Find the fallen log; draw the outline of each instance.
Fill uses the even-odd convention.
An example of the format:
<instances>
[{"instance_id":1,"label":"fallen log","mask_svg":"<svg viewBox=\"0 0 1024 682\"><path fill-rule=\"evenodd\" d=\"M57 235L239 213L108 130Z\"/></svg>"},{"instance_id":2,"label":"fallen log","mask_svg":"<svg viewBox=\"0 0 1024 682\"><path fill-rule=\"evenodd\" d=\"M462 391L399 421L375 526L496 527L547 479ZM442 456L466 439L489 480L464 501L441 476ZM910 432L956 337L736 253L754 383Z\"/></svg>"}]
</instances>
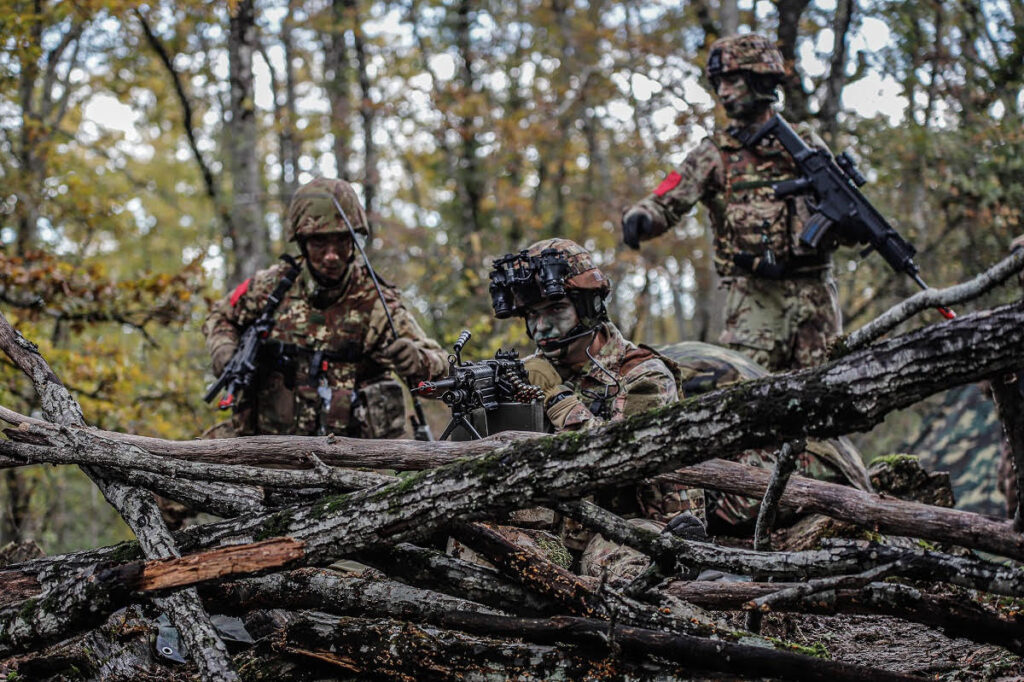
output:
<instances>
[{"instance_id":1,"label":"fallen log","mask_svg":"<svg viewBox=\"0 0 1024 682\"><path fill-rule=\"evenodd\" d=\"M461 560L438 551L406 543L400 543L393 546L383 546L355 555L357 560L371 565L390 576L398 578L412 585L434 589L461 596L472 601L490 606L501 611L517 613L521 615L551 615L565 612L565 608L553 599L543 597L511 581L493 568Z\"/></svg>"},{"instance_id":2,"label":"fallen log","mask_svg":"<svg viewBox=\"0 0 1024 682\"><path fill-rule=\"evenodd\" d=\"M395 621L338 617L312 612L292 615L276 637L285 651L326 661L354 674L377 673L397 679L487 677L564 680L618 677L633 679L690 679L701 673L727 673L753 677L836 682L852 680L906 681L920 678L865 667L818 659L789 652L625 626L609 627L608 622L581 618L528 619L453 611L444 621L449 629L427 628ZM508 637L522 638L534 644L509 642Z\"/></svg>"},{"instance_id":3,"label":"fallen log","mask_svg":"<svg viewBox=\"0 0 1024 682\"><path fill-rule=\"evenodd\" d=\"M995 644L1019 655L1024 655L1024 616L1000 613L975 603L968 597L955 598L941 595L931 595L906 585L890 583L871 583L859 589L841 589L793 602L773 605L773 610L828 615L842 614L884 615L919 623L942 630L948 637L969 639L976 642ZM755 600L783 589L796 587L804 583L768 583L701 581L670 581L657 590L708 609L719 610L738 610Z\"/></svg>"},{"instance_id":4,"label":"fallen log","mask_svg":"<svg viewBox=\"0 0 1024 682\"><path fill-rule=\"evenodd\" d=\"M828 540L824 549L792 552L763 552L685 540L668 533L657 533L631 525L615 515L587 502L561 503L559 510L609 539L638 549L663 565L670 565L674 561L688 569L692 567L710 568L740 575L755 575L782 581L861 573L884 564L900 562L897 574L917 579L933 580L1014 597L1024 597L1024 570L977 559L957 557L922 549L905 549L871 542Z\"/></svg>"},{"instance_id":5,"label":"fallen log","mask_svg":"<svg viewBox=\"0 0 1024 682\"><path fill-rule=\"evenodd\" d=\"M1024 535L1015 531L1012 522L964 511L933 506L860 491L850 487L810 479L795 475L790 480L779 503L785 508L822 514L858 525L878 532L958 545L1024 561ZM771 476L772 471L716 459L660 476L660 480L670 480L694 487L708 487L725 492L759 497L763 495Z\"/></svg>"},{"instance_id":6,"label":"fallen log","mask_svg":"<svg viewBox=\"0 0 1024 682\"><path fill-rule=\"evenodd\" d=\"M1024 349L1024 310L1017 304L927 327L820 367L751 381L585 432L500 445L491 454L461 460L376 489L329 497L321 501L187 529L175 537L183 549L197 551L227 543L244 543L284 534L307 543L308 563L319 564L381 544L421 538L456 519L492 518L514 509L575 499L605 487L629 482L722 455L804 436L828 437L876 424L891 410L916 402L923 395L1013 367ZM944 576L967 569L965 581L972 586L1012 595L1021 594L1024 578L985 566L959 563L932 553L919 562L929 575ZM848 568L864 563L864 548L825 550L819 557L790 557L805 569L823 571L822 565L844 557ZM46 563L28 562L22 571L46 570ZM780 563L783 575L792 575L794 566ZM758 558L767 568L775 559Z\"/></svg>"},{"instance_id":7,"label":"fallen log","mask_svg":"<svg viewBox=\"0 0 1024 682\"><path fill-rule=\"evenodd\" d=\"M105 568L100 566L49 588L40 594L0 609L0 657L11 656L55 643L69 634L84 631L100 625L115 611L140 596L135 593L170 589L284 566L303 557L302 544L286 537L250 545L227 547L199 554L174 559L141 561Z\"/></svg>"},{"instance_id":8,"label":"fallen log","mask_svg":"<svg viewBox=\"0 0 1024 682\"><path fill-rule=\"evenodd\" d=\"M659 609L632 599L607 586L596 588L576 575L528 550L515 546L498 533L482 524L460 524L453 529L453 535L461 542L478 552L505 573L532 591L557 601L570 613L578 616L597 617L646 628L706 635L713 634L734 639L737 635L703 611L682 603L675 603L672 609L665 608Z\"/></svg>"},{"instance_id":9,"label":"fallen log","mask_svg":"<svg viewBox=\"0 0 1024 682\"><path fill-rule=\"evenodd\" d=\"M165 611L182 635L186 649L194 658L204 679L231 681L239 679L230 664L226 648L214 629L208 615L202 608L197 594L192 590L183 590L154 602ZM0 314L0 346L17 367L31 379L44 413L51 422L70 428L85 428L85 421L81 408L39 353L37 347L12 328L4 316ZM99 471L83 465L82 470L95 483L109 503L115 508L138 538L140 547L149 559L179 555L169 531L163 522L153 496L146 491L103 478Z\"/></svg>"},{"instance_id":10,"label":"fallen log","mask_svg":"<svg viewBox=\"0 0 1024 682\"><path fill-rule=\"evenodd\" d=\"M328 467L314 455L308 454L304 457L310 470L277 469L215 463L203 463L154 455L133 444L102 436L92 430L61 431L57 426L21 421L18 429L5 429L4 433L13 441L0 443L0 455L22 459L26 463L89 465L117 471L128 469L172 478L279 488L322 488L326 492L347 491L370 487L394 481L394 477L376 473ZM22 416L0 406L0 419L17 422ZM15 442L28 437L30 442ZM41 439L50 445L40 444Z\"/></svg>"}]
</instances>

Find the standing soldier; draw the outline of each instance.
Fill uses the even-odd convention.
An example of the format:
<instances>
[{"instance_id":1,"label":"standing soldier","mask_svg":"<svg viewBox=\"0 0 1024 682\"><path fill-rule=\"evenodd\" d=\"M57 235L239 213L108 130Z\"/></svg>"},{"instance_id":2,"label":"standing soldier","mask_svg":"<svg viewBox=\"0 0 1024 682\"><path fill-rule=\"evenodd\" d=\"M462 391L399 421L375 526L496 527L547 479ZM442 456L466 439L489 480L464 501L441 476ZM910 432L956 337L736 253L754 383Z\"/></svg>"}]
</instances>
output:
<instances>
[{"instance_id":1,"label":"standing soldier","mask_svg":"<svg viewBox=\"0 0 1024 682\"><path fill-rule=\"evenodd\" d=\"M567 239L550 239L533 244L526 251L496 260L491 275L491 293L496 317L521 316L525 321L528 335L537 345L537 352L524 360L530 383L543 389L545 414L555 431L590 429L604 422L619 420L678 400L674 365L649 348L628 342L608 317L604 301L610 292L610 283L586 249ZM641 485L606 492L600 502L622 514L656 522L656 529L675 518L672 528L687 528L703 537L703 492L698 489L688 490L670 481L646 481ZM561 538L570 549L583 550L581 573L597 576L606 567L613 576L635 575L646 562L640 554L593 536L581 535L577 526L565 523ZM526 510L525 514L540 513L544 510ZM515 523L523 522L523 511Z\"/></svg>"},{"instance_id":2,"label":"standing soldier","mask_svg":"<svg viewBox=\"0 0 1024 682\"><path fill-rule=\"evenodd\" d=\"M355 233L368 235L367 218L352 187L345 181L319 178L299 188L291 201L286 222L290 240L299 244L304 265L274 314L274 324L268 338L262 343L254 385L245 391L231 421L236 435L273 434L334 434L368 438L392 438L404 436L407 421L403 390L390 371L415 382L443 375L448 367L439 344L428 338L403 304L396 288L381 281L379 292L366 265L356 260L353 239L338 206L343 210ZM263 310L269 297L290 269L282 263L260 271L237 287L231 295L214 304L203 328L215 375L219 375L237 347L241 333ZM387 312L393 321L397 336L392 331Z\"/></svg>"},{"instance_id":3,"label":"standing soldier","mask_svg":"<svg viewBox=\"0 0 1024 682\"><path fill-rule=\"evenodd\" d=\"M623 240L631 248L678 225L698 200L708 208L714 233L714 262L727 293L724 326L720 341L774 371L816 365L827 357L827 344L842 331L837 288L832 276L831 247L809 248L798 240L810 212L803 197L775 198L771 184L799 177L790 155L774 140L748 149L727 131L720 131L704 139L676 171L671 172L652 194L629 209L622 220ZM729 118L732 131L756 130L773 116L776 91L786 72L782 57L775 45L762 35L750 34L720 38L711 48L705 73ZM823 141L808 130L799 131L811 146L825 148Z\"/></svg>"}]
</instances>

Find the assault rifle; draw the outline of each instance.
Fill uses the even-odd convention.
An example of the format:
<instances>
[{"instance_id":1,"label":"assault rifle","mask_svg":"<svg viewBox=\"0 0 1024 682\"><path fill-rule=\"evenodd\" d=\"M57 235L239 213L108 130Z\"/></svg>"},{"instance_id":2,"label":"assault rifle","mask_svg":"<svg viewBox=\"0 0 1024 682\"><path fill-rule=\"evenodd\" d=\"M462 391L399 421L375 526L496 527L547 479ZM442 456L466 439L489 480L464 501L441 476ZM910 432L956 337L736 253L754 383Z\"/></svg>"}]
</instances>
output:
<instances>
[{"instance_id":1,"label":"assault rifle","mask_svg":"<svg viewBox=\"0 0 1024 682\"><path fill-rule=\"evenodd\" d=\"M917 250L897 232L859 190L868 181L858 170L852 157L846 151L834 159L827 151L809 147L781 116L776 114L758 130L752 133L731 127L728 132L746 147L751 148L768 136L776 138L794 160L803 177L773 184L773 189L777 198L801 194L814 194L814 201L809 203L813 214L798 239L814 249L836 228L842 239L868 245L861 255L876 250L895 271L907 274L923 289L929 288L919 274L919 266L912 260ZM956 317L952 310L940 305L937 310L948 319Z\"/></svg>"},{"instance_id":2,"label":"assault rifle","mask_svg":"<svg viewBox=\"0 0 1024 682\"><path fill-rule=\"evenodd\" d=\"M285 294L291 287L301 271L301 267L291 256L285 255L281 257L289 266L285 274L269 297L260 315L241 334L237 348L218 378L208 389L204 397L204 402L209 402L224 389L226 394L218 403L219 409L224 410L233 406L237 395L252 384L257 368L257 358L261 345L268 336L274 325L273 317Z\"/></svg>"},{"instance_id":3,"label":"assault rifle","mask_svg":"<svg viewBox=\"0 0 1024 682\"><path fill-rule=\"evenodd\" d=\"M462 363L461 351L471 337L471 333L464 329L453 346L453 353L449 355L449 375L446 379L430 382L422 382L412 390L429 398L439 397L451 410L453 417L438 440L444 440L460 426L466 431L461 435L479 439L485 435L512 428L520 430L543 430L543 414L539 402L544 396L543 390L529 384L527 371L516 350L498 351L493 360Z\"/></svg>"}]
</instances>

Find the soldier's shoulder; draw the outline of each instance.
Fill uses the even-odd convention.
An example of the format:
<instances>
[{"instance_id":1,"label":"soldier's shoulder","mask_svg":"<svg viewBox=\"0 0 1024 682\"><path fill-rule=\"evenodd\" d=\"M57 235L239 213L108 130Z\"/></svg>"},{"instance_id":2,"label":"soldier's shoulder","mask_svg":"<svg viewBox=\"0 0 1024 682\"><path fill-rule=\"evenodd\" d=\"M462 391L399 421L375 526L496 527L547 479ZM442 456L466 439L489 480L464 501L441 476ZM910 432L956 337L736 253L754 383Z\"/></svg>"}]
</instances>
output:
<instances>
[{"instance_id":1,"label":"soldier's shoulder","mask_svg":"<svg viewBox=\"0 0 1024 682\"><path fill-rule=\"evenodd\" d=\"M362 302L371 307L377 304L382 296L389 306L400 305L402 299L400 290L375 270L372 274L365 264L360 263L354 265L352 289L348 297L356 301ZM376 280L376 286L374 282L374 276ZM378 294L378 284L380 290Z\"/></svg>"}]
</instances>

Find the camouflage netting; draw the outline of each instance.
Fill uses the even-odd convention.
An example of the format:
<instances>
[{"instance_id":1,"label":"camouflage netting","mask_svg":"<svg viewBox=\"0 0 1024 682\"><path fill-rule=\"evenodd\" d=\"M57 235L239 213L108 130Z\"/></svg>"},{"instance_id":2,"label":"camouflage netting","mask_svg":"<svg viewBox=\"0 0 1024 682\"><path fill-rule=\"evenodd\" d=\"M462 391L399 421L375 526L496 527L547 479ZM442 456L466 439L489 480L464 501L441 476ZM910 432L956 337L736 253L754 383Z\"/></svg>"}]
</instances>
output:
<instances>
[{"instance_id":1,"label":"camouflage netting","mask_svg":"<svg viewBox=\"0 0 1024 682\"><path fill-rule=\"evenodd\" d=\"M1005 515L1005 498L998 488L1000 453L1002 430L995 407L990 397L976 384L961 387L948 391L939 407L923 417L919 431L909 436L899 450L917 455L926 471L949 471L956 500L955 508L1002 517Z\"/></svg>"}]
</instances>

